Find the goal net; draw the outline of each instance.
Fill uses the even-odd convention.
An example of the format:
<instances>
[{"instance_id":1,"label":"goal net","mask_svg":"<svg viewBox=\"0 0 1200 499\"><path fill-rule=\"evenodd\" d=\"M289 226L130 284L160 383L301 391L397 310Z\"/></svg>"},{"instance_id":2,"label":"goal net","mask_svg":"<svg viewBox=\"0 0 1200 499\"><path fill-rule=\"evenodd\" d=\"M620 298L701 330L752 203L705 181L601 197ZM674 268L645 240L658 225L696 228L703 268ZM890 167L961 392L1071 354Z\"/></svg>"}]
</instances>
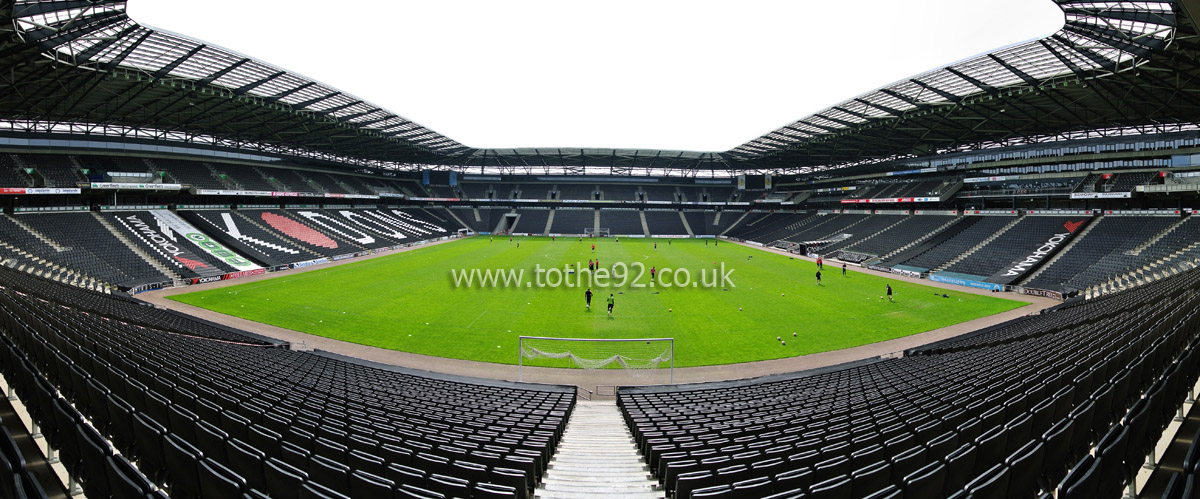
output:
<instances>
[{"instance_id":1,"label":"goal net","mask_svg":"<svg viewBox=\"0 0 1200 499\"><path fill-rule=\"evenodd\" d=\"M608 228L602 228L598 229L592 228L584 228L584 235L588 236L609 237L610 233Z\"/></svg>"},{"instance_id":2,"label":"goal net","mask_svg":"<svg viewBox=\"0 0 1200 499\"><path fill-rule=\"evenodd\" d=\"M593 339L520 336L518 352L519 377L523 380L528 375L526 367L541 368L572 368L596 371L589 377L599 385L646 384L673 383L674 349L674 338L612 339Z\"/></svg>"}]
</instances>

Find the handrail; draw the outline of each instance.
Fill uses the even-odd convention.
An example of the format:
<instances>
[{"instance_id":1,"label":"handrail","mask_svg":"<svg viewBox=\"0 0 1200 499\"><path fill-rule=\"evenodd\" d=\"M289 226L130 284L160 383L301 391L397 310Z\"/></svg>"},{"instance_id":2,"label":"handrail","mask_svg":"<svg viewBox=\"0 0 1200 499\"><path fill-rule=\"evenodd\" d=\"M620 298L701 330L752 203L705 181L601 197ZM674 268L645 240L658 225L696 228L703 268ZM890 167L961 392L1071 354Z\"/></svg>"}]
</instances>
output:
<instances>
[{"instance_id":1,"label":"handrail","mask_svg":"<svg viewBox=\"0 0 1200 499\"><path fill-rule=\"evenodd\" d=\"M593 391L586 388L582 386L577 386L577 396L586 400L592 400ZM579 391L586 392L586 395L585 395Z\"/></svg>"}]
</instances>

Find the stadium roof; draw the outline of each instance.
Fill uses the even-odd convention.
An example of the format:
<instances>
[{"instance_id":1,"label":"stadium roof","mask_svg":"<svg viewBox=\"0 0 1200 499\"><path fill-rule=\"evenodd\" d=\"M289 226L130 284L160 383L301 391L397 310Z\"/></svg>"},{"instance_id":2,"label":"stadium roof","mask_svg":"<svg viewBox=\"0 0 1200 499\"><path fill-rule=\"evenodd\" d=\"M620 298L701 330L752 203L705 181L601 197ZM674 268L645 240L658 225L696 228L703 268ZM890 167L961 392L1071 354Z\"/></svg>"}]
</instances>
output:
<instances>
[{"instance_id":1,"label":"stadium roof","mask_svg":"<svg viewBox=\"0 0 1200 499\"><path fill-rule=\"evenodd\" d=\"M1128 127L1146 131L1200 121L1200 41L1180 2L1105 2L1056 0L1066 16L1063 28L1049 37L1012 46L927 72L838 104L723 153L627 149L475 149L463 145L363 99L261 61L181 35L140 25L126 15L125 0L17 0L0 3L4 34L0 36L0 130L108 135L204 143L383 167L410 168L432 165L498 172L592 172L703 175L752 171L807 172L956 150L1047 140Z\"/></svg>"}]
</instances>

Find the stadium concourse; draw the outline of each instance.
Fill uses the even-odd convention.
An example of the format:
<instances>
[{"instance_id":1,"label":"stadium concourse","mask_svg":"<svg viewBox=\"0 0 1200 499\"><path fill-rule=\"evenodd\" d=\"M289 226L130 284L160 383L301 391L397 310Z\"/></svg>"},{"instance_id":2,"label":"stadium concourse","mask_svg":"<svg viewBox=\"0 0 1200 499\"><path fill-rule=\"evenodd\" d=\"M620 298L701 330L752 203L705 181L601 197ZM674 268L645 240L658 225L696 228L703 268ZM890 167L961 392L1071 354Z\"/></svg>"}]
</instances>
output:
<instances>
[{"instance_id":1,"label":"stadium concourse","mask_svg":"<svg viewBox=\"0 0 1200 499\"><path fill-rule=\"evenodd\" d=\"M1195 497L1200 486L1200 411L1193 410L1200 363L1200 49L1196 3L1054 0L1064 13L1061 30L908 78L831 106L726 151L577 148L475 149L337 88L219 46L140 24L126 13L126 0L16 0L0 3L0 379L0 497L177 498L518 497L752 498L757 497ZM579 371L545 373L557 383L513 382L509 369L360 348L201 312L150 306L181 290L290 275L366 258L382 258L471 234L705 239L855 266L853 270L976 293L1008 293L1032 304L1003 315L897 340L800 358L680 370L680 383L616 388L611 401L580 398Z\"/></svg>"}]
</instances>

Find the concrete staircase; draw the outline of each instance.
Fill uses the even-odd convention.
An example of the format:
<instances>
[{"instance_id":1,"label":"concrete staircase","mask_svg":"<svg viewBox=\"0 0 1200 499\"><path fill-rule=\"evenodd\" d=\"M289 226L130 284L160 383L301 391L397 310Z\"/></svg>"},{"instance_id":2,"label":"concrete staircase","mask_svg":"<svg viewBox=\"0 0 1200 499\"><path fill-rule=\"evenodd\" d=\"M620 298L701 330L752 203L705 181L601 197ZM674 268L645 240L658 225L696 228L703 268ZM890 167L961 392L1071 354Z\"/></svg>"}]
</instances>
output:
<instances>
[{"instance_id":1,"label":"concrete staircase","mask_svg":"<svg viewBox=\"0 0 1200 499\"><path fill-rule=\"evenodd\" d=\"M551 233L551 230L555 216L557 210L550 210L543 232L543 234L547 235Z\"/></svg>"},{"instance_id":2,"label":"concrete staircase","mask_svg":"<svg viewBox=\"0 0 1200 499\"><path fill-rule=\"evenodd\" d=\"M58 252L62 252L66 250L64 247L30 226L20 219L14 216L7 217L15 224L19 226L34 237L48 245Z\"/></svg>"},{"instance_id":3,"label":"concrete staircase","mask_svg":"<svg viewBox=\"0 0 1200 499\"><path fill-rule=\"evenodd\" d=\"M645 216L645 212L641 210L638 211L641 226L643 230L643 234L647 237L651 235L650 231L648 227L648 223Z\"/></svg>"},{"instance_id":4,"label":"concrete staircase","mask_svg":"<svg viewBox=\"0 0 1200 499\"><path fill-rule=\"evenodd\" d=\"M602 496L638 499L665 499L665 493L649 472L648 468L624 422L614 401L579 401L568 423L562 439L534 496L540 498L584 499Z\"/></svg>"},{"instance_id":5,"label":"concrete staircase","mask_svg":"<svg viewBox=\"0 0 1200 499\"><path fill-rule=\"evenodd\" d=\"M290 192L289 188L281 182L270 176L261 169L257 167L252 167L252 169L255 173L259 174L262 179L268 182L268 184L278 191L285 192Z\"/></svg>"},{"instance_id":6,"label":"concrete staircase","mask_svg":"<svg viewBox=\"0 0 1200 499\"><path fill-rule=\"evenodd\" d=\"M1021 221L1024 217L1018 216L998 231L970 249L951 260L943 264L932 270L932 272L938 272L946 269L961 261L1001 236Z\"/></svg>"},{"instance_id":7,"label":"concrete staircase","mask_svg":"<svg viewBox=\"0 0 1200 499\"><path fill-rule=\"evenodd\" d=\"M601 221L600 216L600 210L595 208L594 213L594 228L593 226L594 231L598 232L601 227L600 225Z\"/></svg>"},{"instance_id":8,"label":"concrete staircase","mask_svg":"<svg viewBox=\"0 0 1200 499\"><path fill-rule=\"evenodd\" d=\"M684 215L684 211L680 211L679 214L683 225L689 237L695 235L688 221Z\"/></svg>"},{"instance_id":9,"label":"concrete staircase","mask_svg":"<svg viewBox=\"0 0 1200 499\"><path fill-rule=\"evenodd\" d=\"M208 171L211 177L219 181L226 189L235 190L241 190L241 186L222 172L218 170L212 165L208 163L202 163Z\"/></svg>"}]
</instances>

